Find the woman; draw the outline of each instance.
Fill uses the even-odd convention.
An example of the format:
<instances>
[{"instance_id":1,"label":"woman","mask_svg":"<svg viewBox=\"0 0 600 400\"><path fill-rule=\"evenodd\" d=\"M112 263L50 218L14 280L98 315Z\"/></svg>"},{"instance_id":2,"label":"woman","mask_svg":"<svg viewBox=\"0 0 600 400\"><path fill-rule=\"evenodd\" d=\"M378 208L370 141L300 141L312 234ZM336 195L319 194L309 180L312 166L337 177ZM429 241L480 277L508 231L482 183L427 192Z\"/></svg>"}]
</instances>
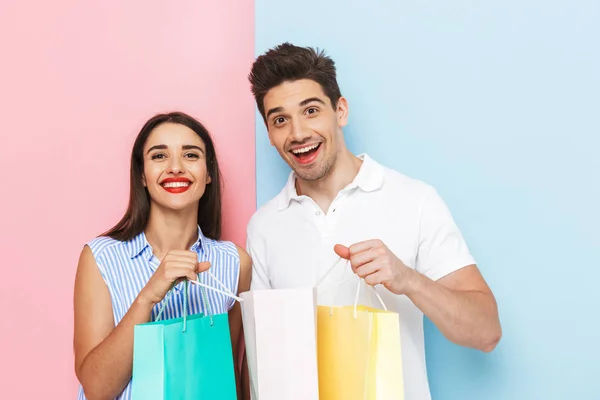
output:
<instances>
[{"instance_id":1,"label":"woman","mask_svg":"<svg viewBox=\"0 0 600 400\"><path fill-rule=\"evenodd\" d=\"M82 250L76 275L74 299L75 324L74 331L75 370L80 383L79 399L130 399L133 356L133 326L155 319L160 304L169 290L179 291L184 284L177 282L185 279L196 280L197 274L207 269L233 293L237 294L249 289L252 260L244 250L230 242L220 241L221 227L221 200L220 173L213 143L207 130L197 121L181 112L156 115L143 126L133 146L131 161L129 206L123 218L109 231L89 242ZM228 313L236 366L242 326L240 305L232 298L207 289L209 307L214 314ZM190 314L204 312L199 285L189 285ZM163 318L177 318L182 312L180 303L170 296L167 300ZM240 394L240 378L236 367L236 377Z\"/></svg>"}]
</instances>

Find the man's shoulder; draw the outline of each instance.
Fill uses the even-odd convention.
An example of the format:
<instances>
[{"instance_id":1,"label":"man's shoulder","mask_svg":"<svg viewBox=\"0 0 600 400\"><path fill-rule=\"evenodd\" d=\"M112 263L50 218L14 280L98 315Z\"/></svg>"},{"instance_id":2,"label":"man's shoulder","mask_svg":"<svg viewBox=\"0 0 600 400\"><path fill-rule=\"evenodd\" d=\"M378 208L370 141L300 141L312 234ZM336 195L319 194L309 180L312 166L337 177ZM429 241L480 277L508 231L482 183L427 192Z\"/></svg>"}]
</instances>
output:
<instances>
[{"instance_id":1,"label":"man's shoulder","mask_svg":"<svg viewBox=\"0 0 600 400\"><path fill-rule=\"evenodd\" d=\"M420 199L427 195L430 192L435 190L433 186L423 180L414 177L387 166L380 164L384 175L384 186L385 190L389 190L402 195L404 197L411 196Z\"/></svg>"}]
</instances>

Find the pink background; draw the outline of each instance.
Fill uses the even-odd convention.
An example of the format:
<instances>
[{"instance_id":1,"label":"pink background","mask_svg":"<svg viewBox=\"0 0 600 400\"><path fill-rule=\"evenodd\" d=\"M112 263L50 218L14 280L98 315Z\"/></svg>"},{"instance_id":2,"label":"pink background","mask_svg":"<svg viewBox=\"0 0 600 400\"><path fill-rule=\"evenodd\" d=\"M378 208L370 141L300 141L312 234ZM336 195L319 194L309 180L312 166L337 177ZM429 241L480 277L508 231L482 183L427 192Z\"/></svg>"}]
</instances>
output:
<instances>
[{"instance_id":1,"label":"pink background","mask_svg":"<svg viewBox=\"0 0 600 400\"><path fill-rule=\"evenodd\" d=\"M0 375L2 398L68 399L77 396L72 351L72 302L74 273L82 245L114 224L126 209L129 155L134 138L145 121L157 112L180 110L192 114L206 124L215 139L225 183L224 218L224 237L244 245L246 224L255 208L254 106L246 77L253 59L254 1L119 1L83 2L59 0L51 2L12 1L0 3L0 46L2 56L0 79L1 159L0 207L2 280L0 284Z\"/></svg>"}]
</instances>

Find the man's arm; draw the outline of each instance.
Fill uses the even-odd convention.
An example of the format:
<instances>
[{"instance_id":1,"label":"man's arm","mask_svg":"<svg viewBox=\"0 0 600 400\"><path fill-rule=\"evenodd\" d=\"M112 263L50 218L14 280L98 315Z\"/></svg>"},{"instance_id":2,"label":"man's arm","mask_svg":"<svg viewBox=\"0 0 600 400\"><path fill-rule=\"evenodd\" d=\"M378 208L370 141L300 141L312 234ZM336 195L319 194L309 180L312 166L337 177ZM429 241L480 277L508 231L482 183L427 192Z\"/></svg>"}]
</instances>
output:
<instances>
[{"instance_id":1,"label":"man's arm","mask_svg":"<svg viewBox=\"0 0 600 400\"><path fill-rule=\"evenodd\" d=\"M455 343L488 352L495 348L501 337L501 329L496 301L490 289L479 271L453 218L445 203L432 187L428 187L424 192L418 211L418 248L415 268L409 268L391 252L389 248L379 240L371 240L351 245L349 248L338 245L335 249L340 256L350 260L353 270L370 285L382 284L393 293L407 295L411 300L441 331L447 338Z\"/></svg>"},{"instance_id":2,"label":"man's arm","mask_svg":"<svg viewBox=\"0 0 600 400\"><path fill-rule=\"evenodd\" d=\"M413 302L440 330L446 338L457 344L478 349L485 352L492 351L498 343L502 335L497 306L495 298L482 276L476 265L472 264L449 274L436 282L423 275L411 269L413 276L413 283L410 284L406 294Z\"/></svg>"},{"instance_id":3,"label":"man's arm","mask_svg":"<svg viewBox=\"0 0 600 400\"><path fill-rule=\"evenodd\" d=\"M342 257L351 261L352 268L357 275L365 279L366 283L373 286L381 284L395 294L405 294L440 330L448 339L457 344L488 352L494 349L501 336L501 330L495 298L475 265L470 265L451 273L436 281L406 266L379 240L370 240L347 247L340 245L335 246L336 253Z\"/></svg>"}]
</instances>

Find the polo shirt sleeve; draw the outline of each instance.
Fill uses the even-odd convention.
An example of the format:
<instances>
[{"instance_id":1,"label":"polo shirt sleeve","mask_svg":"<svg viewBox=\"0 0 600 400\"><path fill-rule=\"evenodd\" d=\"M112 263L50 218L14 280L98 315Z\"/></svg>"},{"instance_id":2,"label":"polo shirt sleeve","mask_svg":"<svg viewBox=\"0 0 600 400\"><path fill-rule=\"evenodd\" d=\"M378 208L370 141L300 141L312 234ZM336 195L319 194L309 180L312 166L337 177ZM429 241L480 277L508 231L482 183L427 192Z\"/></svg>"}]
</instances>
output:
<instances>
[{"instance_id":1,"label":"polo shirt sleeve","mask_svg":"<svg viewBox=\"0 0 600 400\"><path fill-rule=\"evenodd\" d=\"M421 204L419 216L419 239L416 263L416 270L435 281L459 269L475 263L462 235L457 226L446 204L433 187L428 186Z\"/></svg>"},{"instance_id":2,"label":"polo shirt sleeve","mask_svg":"<svg viewBox=\"0 0 600 400\"><path fill-rule=\"evenodd\" d=\"M265 263L265 247L262 239L251 229L252 221L247 230L246 250L252 259L252 275L251 279L250 290L255 290L272 289L272 287Z\"/></svg>"}]
</instances>

